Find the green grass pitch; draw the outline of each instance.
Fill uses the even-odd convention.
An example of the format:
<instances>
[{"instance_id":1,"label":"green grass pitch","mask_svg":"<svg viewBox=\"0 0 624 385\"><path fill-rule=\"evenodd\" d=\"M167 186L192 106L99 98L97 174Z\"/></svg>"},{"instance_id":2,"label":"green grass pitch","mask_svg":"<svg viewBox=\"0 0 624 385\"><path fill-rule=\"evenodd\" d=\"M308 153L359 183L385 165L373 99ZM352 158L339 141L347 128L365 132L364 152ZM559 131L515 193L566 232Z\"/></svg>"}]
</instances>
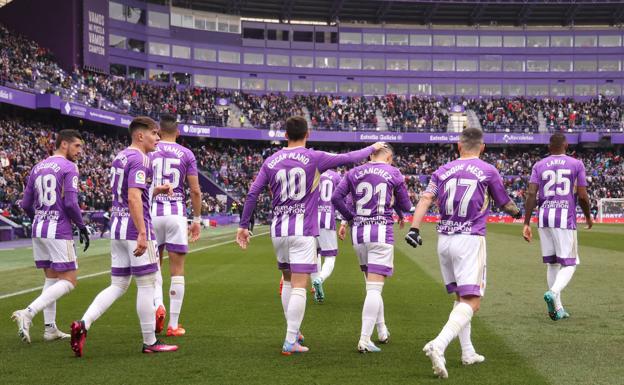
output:
<instances>
[{"instance_id":1,"label":"green grass pitch","mask_svg":"<svg viewBox=\"0 0 624 385\"><path fill-rule=\"evenodd\" d=\"M188 255L186 273L186 295L181 318L188 335L178 339L164 338L181 346L179 351L171 354L141 355L141 337L136 313L134 285L90 330L83 359L74 358L67 341L43 343L43 315L38 315L31 330L32 345L21 344L9 316L13 310L24 307L39 294L35 291L0 299L0 377L2 384L60 383L65 384L179 384L202 383L227 384L325 384L440 383L432 375L430 362L421 351L423 345L436 335L447 319L453 299L444 292L435 251L436 237L432 224L423 228L424 247L414 250L401 240L406 230L396 230L395 275L385 283L384 296L387 323L393 336L380 354L361 355L356 352L365 286L350 244L342 241L334 274L325 284L326 304L316 305L309 294L303 329L310 352L300 356L283 357L279 353L286 329L278 293L279 274L268 235L256 236L245 253L232 242L235 228L210 230L194 248L204 248ZM624 292L621 285L624 268L624 226L597 226L590 231L579 229L581 263L570 286L563 292L563 301L572 318L554 323L548 317L542 296L547 286L537 238L530 246L520 236L521 227L513 225L488 225L488 285L481 312L473 319L473 341L478 351L486 356L485 364L462 368L458 343L453 341L446 354L450 384L624 384ZM66 332L71 321L81 316L96 294L110 283L108 274L94 275L109 269L108 241L95 241L88 253L80 258L80 275L93 275L80 280L77 289L59 301L57 322ZM0 296L42 285L42 273L33 268L31 249L0 251ZM165 291L169 283L165 266Z\"/></svg>"}]
</instances>

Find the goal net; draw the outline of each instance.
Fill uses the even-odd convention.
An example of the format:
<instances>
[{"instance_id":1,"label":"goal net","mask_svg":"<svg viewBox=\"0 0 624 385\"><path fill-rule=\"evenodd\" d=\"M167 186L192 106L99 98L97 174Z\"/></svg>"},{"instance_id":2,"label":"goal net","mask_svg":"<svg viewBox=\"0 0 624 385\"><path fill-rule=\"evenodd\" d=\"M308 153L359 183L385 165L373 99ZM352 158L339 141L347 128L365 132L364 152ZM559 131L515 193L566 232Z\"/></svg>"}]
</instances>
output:
<instances>
[{"instance_id":1,"label":"goal net","mask_svg":"<svg viewBox=\"0 0 624 385\"><path fill-rule=\"evenodd\" d=\"M624 198L603 198L598 201L598 219L597 217L599 223L624 223Z\"/></svg>"}]
</instances>

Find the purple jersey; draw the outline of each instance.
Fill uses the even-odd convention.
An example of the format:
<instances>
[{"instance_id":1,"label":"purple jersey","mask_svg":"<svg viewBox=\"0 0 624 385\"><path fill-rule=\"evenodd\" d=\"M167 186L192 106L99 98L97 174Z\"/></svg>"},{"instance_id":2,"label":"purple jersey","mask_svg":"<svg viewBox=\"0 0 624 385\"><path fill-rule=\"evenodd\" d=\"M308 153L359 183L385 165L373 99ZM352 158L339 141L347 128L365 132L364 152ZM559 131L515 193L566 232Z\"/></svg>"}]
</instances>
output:
<instances>
[{"instance_id":1,"label":"purple jersey","mask_svg":"<svg viewBox=\"0 0 624 385\"><path fill-rule=\"evenodd\" d=\"M128 194L129 188L138 188L142 190L143 215L148 240L154 239L152 223L150 213L150 203L149 190L151 183L152 175L152 171L149 157L136 148L129 147L119 153L112 162L111 171L111 186L113 199L111 221L111 239L126 240L136 240L138 236L138 232L130 215L128 200Z\"/></svg>"},{"instance_id":2,"label":"purple jersey","mask_svg":"<svg viewBox=\"0 0 624 385\"><path fill-rule=\"evenodd\" d=\"M562 154L549 156L536 163L533 167L530 182L538 185L538 202L539 212L538 219L539 227L546 227L566 229L576 229L576 201L575 190L576 186L587 187L585 168L581 161Z\"/></svg>"},{"instance_id":3,"label":"purple jersey","mask_svg":"<svg viewBox=\"0 0 624 385\"><path fill-rule=\"evenodd\" d=\"M271 229L271 237L298 236L319 236L318 216L319 194L319 185L321 173L329 169L363 160L374 151L374 147L370 146L363 149L344 154L333 154L302 147L284 148L267 158L264 162L248 193L239 227L247 228L257 200L258 195L268 183L272 194L272 205L273 211Z\"/></svg>"},{"instance_id":4,"label":"purple jersey","mask_svg":"<svg viewBox=\"0 0 624 385\"><path fill-rule=\"evenodd\" d=\"M341 179L341 175L335 171L331 170L327 170L321 175L320 179L319 212L319 228L331 230L336 230L336 214L335 209L331 201L332 196Z\"/></svg>"},{"instance_id":5,"label":"purple jersey","mask_svg":"<svg viewBox=\"0 0 624 385\"><path fill-rule=\"evenodd\" d=\"M370 162L350 170L339 185L332 199L337 208L346 220L352 221L351 230L353 244L358 244L374 242L379 243L393 244L393 213L396 205L396 210L402 218L404 212L410 211L412 205L407 190L404 177L398 169L387 163L375 162ZM350 195L354 203L350 205L345 198Z\"/></svg>"},{"instance_id":6,"label":"purple jersey","mask_svg":"<svg viewBox=\"0 0 624 385\"><path fill-rule=\"evenodd\" d=\"M177 215L186 217L185 194L185 187L184 183L189 175L198 176L197 163L194 154L184 146L171 142L160 141L155 151L149 155L151 161L153 173L153 187L169 183L173 186L173 195L162 194L154 198L151 210L151 216L156 217L173 215Z\"/></svg>"},{"instance_id":7,"label":"purple jersey","mask_svg":"<svg viewBox=\"0 0 624 385\"><path fill-rule=\"evenodd\" d=\"M440 215L437 231L442 234L468 234L486 236L486 222L489 211L489 197L491 196L498 207L502 207L511 201L505 190L500 174L493 166L477 158L460 159L450 162L436 170L432 176L426 191L433 194L437 199Z\"/></svg>"},{"instance_id":8,"label":"purple jersey","mask_svg":"<svg viewBox=\"0 0 624 385\"><path fill-rule=\"evenodd\" d=\"M69 240L73 239L71 217L68 213L68 209L64 200L66 194L77 194L79 181L77 165L59 154L47 158L34 166L29 177L22 202L22 206L29 212L34 213L32 228L32 238L40 238ZM77 205L77 200L73 203Z\"/></svg>"}]
</instances>

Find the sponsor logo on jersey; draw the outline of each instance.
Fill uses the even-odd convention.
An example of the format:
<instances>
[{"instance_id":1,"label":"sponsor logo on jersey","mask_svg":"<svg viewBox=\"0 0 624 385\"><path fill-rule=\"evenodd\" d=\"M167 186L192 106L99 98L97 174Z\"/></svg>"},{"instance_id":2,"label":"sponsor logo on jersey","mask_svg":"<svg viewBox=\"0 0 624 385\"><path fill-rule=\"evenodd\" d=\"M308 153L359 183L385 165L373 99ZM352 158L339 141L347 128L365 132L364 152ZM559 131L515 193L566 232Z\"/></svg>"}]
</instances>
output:
<instances>
[{"instance_id":1,"label":"sponsor logo on jersey","mask_svg":"<svg viewBox=\"0 0 624 385\"><path fill-rule=\"evenodd\" d=\"M78 176L73 176L72 181L72 187L75 189L79 188L78 187Z\"/></svg>"},{"instance_id":2,"label":"sponsor logo on jersey","mask_svg":"<svg viewBox=\"0 0 624 385\"><path fill-rule=\"evenodd\" d=\"M140 184L146 184L146 175L144 171L140 170L135 175L135 183Z\"/></svg>"}]
</instances>

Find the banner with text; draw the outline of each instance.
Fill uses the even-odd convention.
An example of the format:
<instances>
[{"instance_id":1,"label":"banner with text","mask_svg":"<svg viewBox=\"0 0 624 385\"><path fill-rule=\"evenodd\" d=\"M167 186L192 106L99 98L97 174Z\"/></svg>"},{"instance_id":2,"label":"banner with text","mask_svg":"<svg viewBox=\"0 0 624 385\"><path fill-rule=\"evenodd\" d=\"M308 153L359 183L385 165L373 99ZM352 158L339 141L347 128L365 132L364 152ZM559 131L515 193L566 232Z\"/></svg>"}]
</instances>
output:
<instances>
[{"instance_id":1,"label":"banner with text","mask_svg":"<svg viewBox=\"0 0 624 385\"><path fill-rule=\"evenodd\" d=\"M87 67L92 67L102 71L108 73L109 69L107 43L108 2L99 0L83 0L83 65Z\"/></svg>"}]
</instances>

